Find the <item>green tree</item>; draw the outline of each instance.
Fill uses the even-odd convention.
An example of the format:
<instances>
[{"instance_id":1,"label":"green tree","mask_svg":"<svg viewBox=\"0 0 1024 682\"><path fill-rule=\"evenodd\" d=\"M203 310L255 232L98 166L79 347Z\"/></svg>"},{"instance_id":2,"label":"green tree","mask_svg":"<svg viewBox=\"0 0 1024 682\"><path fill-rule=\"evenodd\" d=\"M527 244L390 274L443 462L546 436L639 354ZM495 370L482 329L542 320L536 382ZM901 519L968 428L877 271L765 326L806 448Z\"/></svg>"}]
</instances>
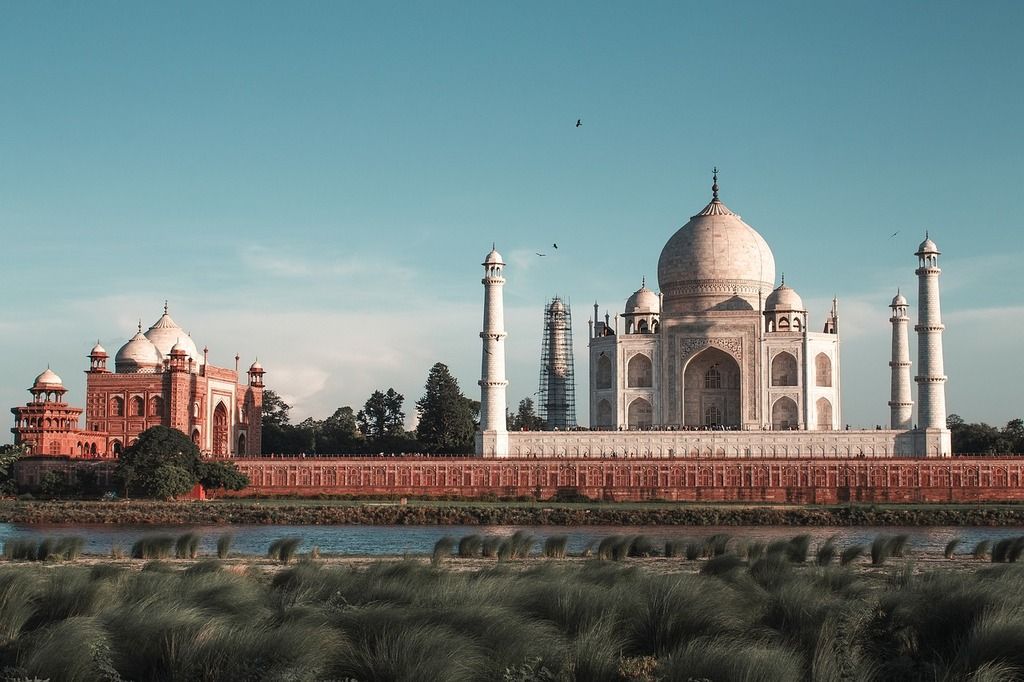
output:
<instances>
[{"instance_id":1,"label":"green tree","mask_svg":"<svg viewBox=\"0 0 1024 682\"><path fill-rule=\"evenodd\" d=\"M362 445L362 440L358 430L355 413L351 407L345 406L337 409L331 416L319 423L316 439L316 452L336 454L357 451Z\"/></svg>"},{"instance_id":2,"label":"green tree","mask_svg":"<svg viewBox=\"0 0 1024 682\"><path fill-rule=\"evenodd\" d=\"M432 451L442 453L463 453L473 451L474 419L472 402L462 394L457 381L451 374L448 367L442 363L436 363L430 370L425 386L425 394L416 403L419 419L416 431L418 439Z\"/></svg>"},{"instance_id":3,"label":"green tree","mask_svg":"<svg viewBox=\"0 0 1024 682\"><path fill-rule=\"evenodd\" d=\"M263 393L262 412L262 422L264 426L268 425L283 426L290 424L289 413L291 407L274 391L270 389L265 389Z\"/></svg>"},{"instance_id":4,"label":"green tree","mask_svg":"<svg viewBox=\"0 0 1024 682\"><path fill-rule=\"evenodd\" d=\"M25 454L24 446L9 444L0 446L0 495L7 495L14 494L17 490L14 467L17 460Z\"/></svg>"},{"instance_id":5,"label":"green tree","mask_svg":"<svg viewBox=\"0 0 1024 682\"><path fill-rule=\"evenodd\" d=\"M311 419L297 425L291 425L289 412L291 408L275 391L267 389L264 393L262 420L262 450L267 453L294 454L312 451L315 428Z\"/></svg>"},{"instance_id":6,"label":"green tree","mask_svg":"<svg viewBox=\"0 0 1024 682\"><path fill-rule=\"evenodd\" d=\"M249 482L231 462L204 462L197 446L186 436L178 430L162 426L156 426L146 430L139 436L138 440L121 454L116 466L115 475L122 485L125 496L133 495L163 499L169 499L186 493L198 482L204 481L212 487L228 487L238 490Z\"/></svg>"},{"instance_id":7,"label":"green tree","mask_svg":"<svg viewBox=\"0 0 1024 682\"><path fill-rule=\"evenodd\" d=\"M510 416L508 420L508 429L515 431L537 431L544 430L545 426L545 421L536 414L534 402L528 397L521 400L518 406L516 413Z\"/></svg>"},{"instance_id":8,"label":"green tree","mask_svg":"<svg viewBox=\"0 0 1024 682\"><path fill-rule=\"evenodd\" d=\"M386 392L374 391L356 416L356 420L361 433L369 440L378 440L403 434L405 415L403 411L404 396L396 392L393 388L389 388Z\"/></svg>"}]
</instances>

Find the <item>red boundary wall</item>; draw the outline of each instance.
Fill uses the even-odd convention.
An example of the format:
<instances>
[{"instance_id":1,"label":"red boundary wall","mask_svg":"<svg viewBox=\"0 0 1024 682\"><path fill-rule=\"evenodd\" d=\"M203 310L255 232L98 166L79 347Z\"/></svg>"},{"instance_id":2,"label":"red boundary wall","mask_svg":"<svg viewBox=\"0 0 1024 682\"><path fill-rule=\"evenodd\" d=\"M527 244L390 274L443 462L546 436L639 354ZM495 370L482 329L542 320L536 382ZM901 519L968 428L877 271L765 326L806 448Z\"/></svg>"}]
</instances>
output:
<instances>
[{"instance_id":1,"label":"red boundary wall","mask_svg":"<svg viewBox=\"0 0 1024 682\"><path fill-rule=\"evenodd\" d=\"M624 501L660 500L675 501L736 501L828 504L850 502L987 502L1024 501L1024 458L970 457L931 459L812 460L808 459L628 459L568 460L395 457L364 458L258 458L233 460L253 483L246 490L232 495L328 495L493 498L539 497L546 500L561 492L577 492L593 499ZM31 487L49 470L69 471L78 466L96 466L99 480L106 481L113 463L55 458L34 458L18 462L18 482Z\"/></svg>"}]
</instances>

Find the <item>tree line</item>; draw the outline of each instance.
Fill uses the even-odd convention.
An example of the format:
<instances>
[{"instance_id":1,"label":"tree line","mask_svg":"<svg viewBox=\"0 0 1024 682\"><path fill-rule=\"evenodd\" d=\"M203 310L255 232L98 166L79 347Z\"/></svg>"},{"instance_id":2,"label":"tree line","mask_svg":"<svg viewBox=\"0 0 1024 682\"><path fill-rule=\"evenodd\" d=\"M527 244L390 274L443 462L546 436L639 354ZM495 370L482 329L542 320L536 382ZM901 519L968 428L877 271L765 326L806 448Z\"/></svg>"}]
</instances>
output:
<instances>
[{"instance_id":1,"label":"tree line","mask_svg":"<svg viewBox=\"0 0 1024 682\"><path fill-rule=\"evenodd\" d=\"M951 431L952 452L956 454L1024 454L1024 420L1019 418L1011 420L1001 429L983 422L977 423L966 423L959 415L950 414L947 419L947 427Z\"/></svg>"}]
</instances>

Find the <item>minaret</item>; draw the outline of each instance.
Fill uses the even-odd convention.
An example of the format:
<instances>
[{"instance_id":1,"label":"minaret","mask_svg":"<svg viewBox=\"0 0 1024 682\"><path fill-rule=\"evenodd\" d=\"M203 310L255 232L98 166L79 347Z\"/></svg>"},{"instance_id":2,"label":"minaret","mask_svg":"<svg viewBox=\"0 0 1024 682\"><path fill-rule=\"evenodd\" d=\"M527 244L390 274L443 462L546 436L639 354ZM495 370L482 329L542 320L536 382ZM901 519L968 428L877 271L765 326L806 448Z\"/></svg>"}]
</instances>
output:
<instances>
[{"instance_id":1,"label":"minaret","mask_svg":"<svg viewBox=\"0 0 1024 682\"><path fill-rule=\"evenodd\" d=\"M889 307L894 311L890 320L892 327L892 343L890 367L891 373L890 423L893 430L908 430L912 428L913 404L911 392L910 369L911 368L908 333L909 321L907 300L899 291Z\"/></svg>"},{"instance_id":2,"label":"minaret","mask_svg":"<svg viewBox=\"0 0 1024 682\"><path fill-rule=\"evenodd\" d=\"M504 340L506 336L503 311L503 288L505 281L502 275L504 264L502 257L493 247L483 263L485 274L481 281L485 289L482 340L482 374L479 383L481 390L480 433L477 438L477 454L486 457L508 457L508 437L506 421L506 389Z\"/></svg>"},{"instance_id":3,"label":"minaret","mask_svg":"<svg viewBox=\"0 0 1024 682\"><path fill-rule=\"evenodd\" d=\"M946 380L944 373L942 343L942 333L944 326L941 321L938 280L941 271L938 265L939 250L927 235L916 253L919 259L919 266L916 272L919 282L918 304L919 308L918 323L915 327L918 337L918 376L914 377L918 385L918 410L919 428L924 429L946 430L946 413L944 387ZM925 455L949 455L948 432L937 451L933 439L926 437L927 449Z\"/></svg>"}]
</instances>

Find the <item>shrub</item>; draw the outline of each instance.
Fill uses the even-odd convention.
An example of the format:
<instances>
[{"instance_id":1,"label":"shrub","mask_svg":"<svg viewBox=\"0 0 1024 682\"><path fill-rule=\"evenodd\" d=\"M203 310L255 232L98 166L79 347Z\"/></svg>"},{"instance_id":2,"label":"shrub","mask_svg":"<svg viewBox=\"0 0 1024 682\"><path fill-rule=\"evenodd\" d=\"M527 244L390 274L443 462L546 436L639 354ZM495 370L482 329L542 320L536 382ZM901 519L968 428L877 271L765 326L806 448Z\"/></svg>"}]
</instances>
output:
<instances>
[{"instance_id":1,"label":"shrub","mask_svg":"<svg viewBox=\"0 0 1024 682\"><path fill-rule=\"evenodd\" d=\"M955 537L948 542L945 547L944 552L944 557L947 559L953 559L955 554L956 547L961 543L961 538Z\"/></svg>"},{"instance_id":2,"label":"shrub","mask_svg":"<svg viewBox=\"0 0 1024 682\"><path fill-rule=\"evenodd\" d=\"M7 540L4 545L4 558L8 560L29 561L34 561L38 559L39 542L31 539L21 539L13 538Z\"/></svg>"},{"instance_id":3,"label":"shrub","mask_svg":"<svg viewBox=\"0 0 1024 682\"><path fill-rule=\"evenodd\" d=\"M685 542L680 540L666 540L664 546L664 556L667 558L678 558L684 556L685 548Z\"/></svg>"},{"instance_id":4,"label":"shrub","mask_svg":"<svg viewBox=\"0 0 1024 682\"><path fill-rule=\"evenodd\" d=\"M481 555L482 539L480 535L476 534L471 534L459 539L457 553L460 558L473 558Z\"/></svg>"},{"instance_id":5,"label":"shrub","mask_svg":"<svg viewBox=\"0 0 1024 682\"><path fill-rule=\"evenodd\" d=\"M705 540L706 555L710 557L719 556L726 553L728 544L732 537L726 534L714 534Z\"/></svg>"},{"instance_id":6,"label":"shrub","mask_svg":"<svg viewBox=\"0 0 1024 682\"><path fill-rule=\"evenodd\" d=\"M786 546L786 554L788 559L794 563L806 563L811 541L811 536L807 534L801 534L789 540Z\"/></svg>"},{"instance_id":7,"label":"shrub","mask_svg":"<svg viewBox=\"0 0 1024 682\"><path fill-rule=\"evenodd\" d=\"M976 545L972 553L973 558L983 560L988 556L991 545L991 541L987 539L979 541Z\"/></svg>"},{"instance_id":8,"label":"shrub","mask_svg":"<svg viewBox=\"0 0 1024 682\"><path fill-rule=\"evenodd\" d=\"M134 543L131 550L131 557L136 559L157 560L161 560L169 558L175 545L175 538L167 535L152 535L143 537Z\"/></svg>"},{"instance_id":9,"label":"shrub","mask_svg":"<svg viewBox=\"0 0 1024 682\"><path fill-rule=\"evenodd\" d=\"M198 534L190 532L180 535L177 539L175 545L175 556L179 559L193 559L197 557L198 547L200 540Z\"/></svg>"},{"instance_id":10,"label":"shrub","mask_svg":"<svg viewBox=\"0 0 1024 682\"><path fill-rule=\"evenodd\" d=\"M217 556L220 559L224 559L228 557L234 538L233 534L229 533L224 533L218 537L216 546Z\"/></svg>"},{"instance_id":11,"label":"shrub","mask_svg":"<svg viewBox=\"0 0 1024 682\"><path fill-rule=\"evenodd\" d=\"M279 562L283 564L288 564L295 555L301 542L301 538L295 537L279 538L273 541L268 548L268 558Z\"/></svg>"},{"instance_id":12,"label":"shrub","mask_svg":"<svg viewBox=\"0 0 1024 682\"><path fill-rule=\"evenodd\" d=\"M864 546L860 545L854 545L843 550L840 555L840 565L844 567L864 554L865 550Z\"/></svg>"},{"instance_id":13,"label":"shrub","mask_svg":"<svg viewBox=\"0 0 1024 682\"><path fill-rule=\"evenodd\" d=\"M481 546L481 555L486 558L496 558L498 555L498 550L502 542L501 537L491 536L485 536L482 541Z\"/></svg>"},{"instance_id":14,"label":"shrub","mask_svg":"<svg viewBox=\"0 0 1024 682\"><path fill-rule=\"evenodd\" d=\"M831 564L836 555L835 540L835 536L831 536L819 547L816 553L816 564L819 566L827 566Z\"/></svg>"},{"instance_id":15,"label":"shrub","mask_svg":"<svg viewBox=\"0 0 1024 682\"><path fill-rule=\"evenodd\" d=\"M904 535L897 535L895 536L882 534L876 537L871 546L871 553L872 565L883 565L889 557L904 557L904 549L909 536Z\"/></svg>"},{"instance_id":16,"label":"shrub","mask_svg":"<svg viewBox=\"0 0 1024 682\"><path fill-rule=\"evenodd\" d=\"M443 561L451 557L454 548L456 544L455 539L449 536L444 536L437 541L434 546L431 558L431 563L435 566L441 565Z\"/></svg>"},{"instance_id":17,"label":"shrub","mask_svg":"<svg viewBox=\"0 0 1024 682\"><path fill-rule=\"evenodd\" d=\"M555 558L560 559L565 558L568 540L567 536L562 535L560 536L553 536L546 539L543 546L543 556L549 558Z\"/></svg>"},{"instance_id":18,"label":"shrub","mask_svg":"<svg viewBox=\"0 0 1024 682\"><path fill-rule=\"evenodd\" d=\"M685 551L685 556L687 560L694 561L700 558L702 551L702 545L696 541L691 541L686 544Z\"/></svg>"},{"instance_id":19,"label":"shrub","mask_svg":"<svg viewBox=\"0 0 1024 682\"><path fill-rule=\"evenodd\" d=\"M65 536L58 539L54 546L54 553L60 560L67 561L74 561L81 557L82 551L85 545L85 539L79 536Z\"/></svg>"}]
</instances>

